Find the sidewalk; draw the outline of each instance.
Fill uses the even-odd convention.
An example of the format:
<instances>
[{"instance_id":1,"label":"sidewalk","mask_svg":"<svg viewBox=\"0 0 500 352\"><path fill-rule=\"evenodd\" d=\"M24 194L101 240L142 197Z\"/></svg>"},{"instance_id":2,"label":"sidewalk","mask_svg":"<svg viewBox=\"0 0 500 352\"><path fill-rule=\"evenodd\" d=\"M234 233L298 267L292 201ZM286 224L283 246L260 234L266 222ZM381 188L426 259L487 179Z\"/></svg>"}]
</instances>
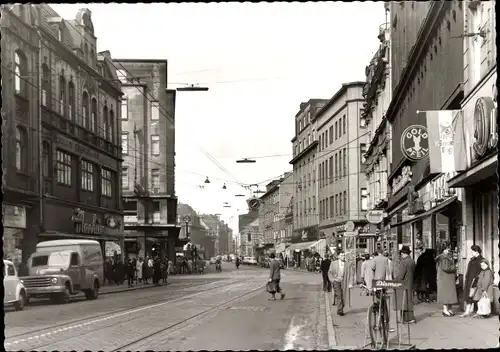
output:
<instances>
[{"instance_id":1,"label":"sidewalk","mask_svg":"<svg viewBox=\"0 0 500 352\"><path fill-rule=\"evenodd\" d=\"M411 344L415 344L417 349L426 349L430 348L437 349L469 348L473 349L492 348L498 343L498 316L493 316L488 319L461 318L457 317L443 317L441 313L441 307L435 303L423 303L414 306L417 323L410 325ZM345 316L341 317L336 314L336 306L331 306L333 326L338 347L347 346L361 348L369 343L369 337L365 338L365 334L368 306L372 303L372 298L368 296L361 296L359 287L351 290L351 306L344 309ZM408 325L400 325L401 343L408 343ZM391 303L391 328L396 328L396 317ZM329 297L330 304L334 303L330 295ZM390 337L396 337L395 331Z\"/></svg>"}]
</instances>

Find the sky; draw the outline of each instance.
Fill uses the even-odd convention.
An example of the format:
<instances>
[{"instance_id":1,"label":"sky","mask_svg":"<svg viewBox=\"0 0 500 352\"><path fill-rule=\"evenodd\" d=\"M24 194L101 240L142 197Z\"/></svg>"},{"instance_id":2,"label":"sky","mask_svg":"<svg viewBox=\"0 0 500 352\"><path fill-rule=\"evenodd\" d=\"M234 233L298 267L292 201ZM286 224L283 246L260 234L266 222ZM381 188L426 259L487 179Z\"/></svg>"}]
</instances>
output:
<instances>
[{"instance_id":1,"label":"sky","mask_svg":"<svg viewBox=\"0 0 500 352\"><path fill-rule=\"evenodd\" d=\"M92 13L98 51L109 50L113 58L154 59L168 59L168 87L174 89L187 84L198 84L209 88L209 92L177 92L176 108L176 192L180 202L187 203L200 213L217 213L237 231L237 215L247 212L246 197L234 197L238 194L251 195L238 184L261 184L261 189L265 189L265 184L291 170L292 148L291 140L294 136L295 117L301 103L313 98L331 98L344 82L365 80L364 71L380 44L377 38L379 26L386 21L382 2L309 2L303 3L126 4L51 4L55 11L64 19L74 19L79 8L88 8ZM255 164L237 164L236 159L255 158ZM222 207L226 201L231 208ZM210 184L203 183L208 176Z\"/></svg>"}]
</instances>

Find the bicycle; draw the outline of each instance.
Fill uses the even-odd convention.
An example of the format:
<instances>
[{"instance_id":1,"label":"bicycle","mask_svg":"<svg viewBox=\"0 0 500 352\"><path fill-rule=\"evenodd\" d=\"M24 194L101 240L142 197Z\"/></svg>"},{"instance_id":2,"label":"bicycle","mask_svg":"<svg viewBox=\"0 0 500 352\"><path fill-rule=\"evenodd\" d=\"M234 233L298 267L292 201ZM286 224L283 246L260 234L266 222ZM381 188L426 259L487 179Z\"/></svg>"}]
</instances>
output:
<instances>
[{"instance_id":1,"label":"bicycle","mask_svg":"<svg viewBox=\"0 0 500 352\"><path fill-rule=\"evenodd\" d=\"M370 336L370 344L373 349L377 348L379 344L379 337L381 337L382 341L380 348L388 347L389 335L389 329L390 317L387 300L389 295L385 289L377 289L369 288L365 285L361 284L360 287L369 292L373 297L373 302L369 307L367 311L368 328Z\"/></svg>"}]
</instances>

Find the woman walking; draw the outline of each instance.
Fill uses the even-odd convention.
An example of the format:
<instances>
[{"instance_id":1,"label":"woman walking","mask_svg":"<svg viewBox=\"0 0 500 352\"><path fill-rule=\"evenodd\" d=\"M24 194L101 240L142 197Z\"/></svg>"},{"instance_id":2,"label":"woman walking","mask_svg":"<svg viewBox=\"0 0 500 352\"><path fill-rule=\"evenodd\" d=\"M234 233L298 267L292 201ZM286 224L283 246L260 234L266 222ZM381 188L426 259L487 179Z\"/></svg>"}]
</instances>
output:
<instances>
[{"instance_id":1,"label":"woman walking","mask_svg":"<svg viewBox=\"0 0 500 352\"><path fill-rule=\"evenodd\" d=\"M466 311L460 316L461 318L469 316L474 313L474 306L477 301L474 301L475 288L477 287L477 278L481 270L481 262L484 258L481 254L481 248L477 245L471 245L471 260L469 261L466 273L465 280L464 291L466 304Z\"/></svg>"},{"instance_id":2,"label":"woman walking","mask_svg":"<svg viewBox=\"0 0 500 352\"><path fill-rule=\"evenodd\" d=\"M436 257L437 271L437 297L438 303L443 305L442 316L449 317L454 315L451 306L459 303L458 302L456 287L456 267L452 256L450 244L444 244L442 248L442 253Z\"/></svg>"},{"instance_id":3,"label":"woman walking","mask_svg":"<svg viewBox=\"0 0 500 352\"><path fill-rule=\"evenodd\" d=\"M140 257L136 264L137 278L137 282L140 283L142 282L143 274L143 261Z\"/></svg>"},{"instance_id":4,"label":"woman walking","mask_svg":"<svg viewBox=\"0 0 500 352\"><path fill-rule=\"evenodd\" d=\"M477 278L477 286L473 298L474 302L479 302L483 297L486 301L490 305L493 298L493 286L494 276L493 272L490 268L489 262L485 259L482 259L481 264L481 271ZM485 311L479 308L477 312L473 317L476 318L484 318L488 317L491 312L491 307L487 305Z\"/></svg>"}]
</instances>

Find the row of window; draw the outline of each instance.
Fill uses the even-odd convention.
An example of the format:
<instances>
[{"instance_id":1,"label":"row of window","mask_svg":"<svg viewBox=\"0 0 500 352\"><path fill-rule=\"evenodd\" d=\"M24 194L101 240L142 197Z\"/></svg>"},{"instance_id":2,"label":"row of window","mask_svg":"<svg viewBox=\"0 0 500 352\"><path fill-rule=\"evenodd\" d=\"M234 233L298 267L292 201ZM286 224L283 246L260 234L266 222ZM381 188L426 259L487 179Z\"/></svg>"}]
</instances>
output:
<instances>
[{"instance_id":1,"label":"row of window","mask_svg":"<svg viewBox=\"0 0 500 352\"><path fill-rule=\"evenodd\" d=\"M345 114L335 122L330 128L325 130L324 132L320 134L319 141L319 149L320 151L326 148L330 145L336 140L340 138L347 133L346 116ZM334 127L335 125L335 133L334 131Z\"/></svg>"},{"instance_id":2,"label":"row of window","mask_svg":"<svg viewBox=\"0 0 500 352\"><path fill-rule=\"evenodd\" d=\"M72 186L73 180L73 155L58 149L56 152L55 165L56 177L56 181L60 184L68 186ZM95 188L95 174L96 169L91 161L81 160L80 165L81 189L85 191L93 192ZM101 195L109 197L113 197L114 172L105 168L101 168ZM43 143L43 173L44 177L50 177L50 148L48 143Z\"/></svg>"},{"instance_id":3,"label":"row of window","mask_svg":"<svg viewBox=\"0 0 500 352\"><path fill-rule=\"evenodd\" d=\"M340 193L325 199L321 200L319 205L320 209L320 220L324 220L331 219L335 216L349 215L347 213L348 206L347 201L347 191L342 192L344 193Z\"/></svg>"},{"instance_id":4,"label":"row of window","mask_svg":"<svg viewBox=\"0 0 500 352\"><path fill-rule=\"evenodd\" d=\"M154 156L159 156L160 154L160 136L158 135L151 135L151 154ZM129 133L127 132L122 132L121 138L122 152L125 155L129 154Z\"/></svg>"},{"instance_id":5,"label":"row of window","mask_svg":"<svg viewBox=\"0 0 500 352\"><path fill-rule=\"evenodd\" d=\"M128 97L122 97L121 106L121 119L124 120L128 120L129 116L129 102L127 98ZM160 108L159 102L155 101L151 101L151 121L159 121L160 117L160 112L159 108Z\"/></svg>"},{"instance_id":6,"label":"row of window","mask_svg":"<svg viewBox=\"0 0 500 352\"><path fill-rule=\"evenodd\" d=\"M129 190L131 186L130 182L128 181L130 180L129 169L128 167L123 167L121 176L122 178L122 189L125 190ZM151 185L153 189L159 189L160 187L160 169L152 169L151 172Z\"/></svg>"},{"instance_id":7,"label":"row of window","mask_svg":"<svg viewBox=\"0 0 500 352\"><path fill-rule=\"evenodd\" d=\"M337 180L347 176L347 148L343 148L337 152L332 156L319 164L319 174L320 179L319 183L320 187L324 187L333 182Z\"/></svg>"},{"instance_id":8,"label":"row of window","mask_svg":"<svg viewBox=\"0 0 500 352\"><path fill-rule=\"evenodd\" d=\"M99 134L104 138L113 142L115 117L113 109L104 106L102 110L102 127L99 127L98 114L98 101L94 98L91 99L85 90L82 94L82 115L78 114L76 110L76 99L75 86L73 81L66 82L63 71L59 78L59 93L57 99L54 99L59 114L66 117L94 133ZM16 51L14 59L14 86L16 93L27 98L27 85L26 78L28 75L28 69L26 57L21 51ZM42 106L49 108L52 106L51 91L51 71L45 63L42 66L41 101Z\"/></svg>"}]
</instances>

